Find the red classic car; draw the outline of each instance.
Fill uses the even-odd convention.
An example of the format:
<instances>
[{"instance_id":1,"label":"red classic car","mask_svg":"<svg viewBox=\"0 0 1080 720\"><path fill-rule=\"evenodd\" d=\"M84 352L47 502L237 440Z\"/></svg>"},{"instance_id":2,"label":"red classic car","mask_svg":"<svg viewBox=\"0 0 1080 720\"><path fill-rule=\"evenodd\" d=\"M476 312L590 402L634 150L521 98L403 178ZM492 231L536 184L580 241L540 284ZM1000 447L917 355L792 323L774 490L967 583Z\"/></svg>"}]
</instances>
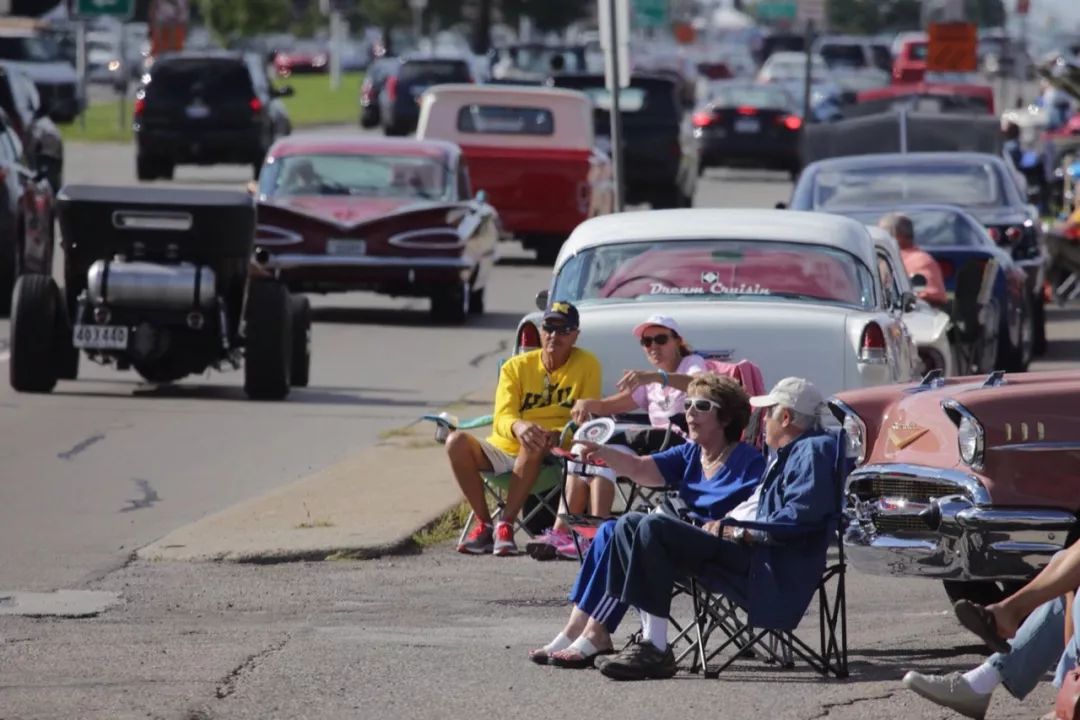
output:
<instances>
[{"instance_id":1,"label":"red classic car","mask_svg":"<svg viewBox=\"0 0 1080 720\"><path fill-rule=\"evenodd\" d=\"M878 112L902 105L915 110L937 112L966 113L981 115L994 115L994 99L993 88L988 85L980 85L928 82L918 82L898 84L861 91L856 96L856 104L860 109L860 114L865 114L871 107Z\"/></svg>"},{"instance_id":2,"label":"red classic car","mask_svg":"<svg viewBox=\"0 0 1080 720\"><path fill-rule=\"evenodd\" d=\"M893 62L892 73L892 82L898 84L919 83L923 81L926 73L928 48L928 36L915 36L903 41Z\"/></svg>"},{"instance_id":3,"label":"red classic car","mask_svg":"<svg viewBox=\"0 0 1080 720\"><path fill-rule=\"evenodd\" d=\"M613 212L614 194L610 158L594 146L593 109L588 96L581 92L552 88L446 84L430 88L422 96L417 138L455 141L467 157L472 183L485 191L499 213L507 232L517 237L526 248L535 249L541 262L553 262L563 241L578 224L593 216Z\"/></svg>"},{"instance_id":4,"label":"red classic car","mask_svg":"<svg viewBox=\"0 0 1080 720\"><path fill-rule=\"evenodd\" d=\"M951 599L964 597L981 602L993 601L1012 585L1034 576L1078 529L1080 466L1080 370L943 378L931 373L919 384L895 385L840 393L830 400L830 408L849 434L849 450L857 465L847 480L849 525L844 543L854 566L868 573L929 577L943 580Z\"/></svg>"},{"instance_id":5,"label":"red classic car","mask_svg":"<svg viewBox=\"0 0 1080 720\"><path fill-rule=\"evenodd\" d=\"M292 135L272 145L258 181L257 271L275 274L295 292L334 292L366 289L392 296L429 296L434 319L449 322L464 322L468 314L483 313L486 284L493 264L499 221L494 209L485 202L482 191L473 198L467 169L460 148L447 142L318 135Z\"/></svg>"}]
</instances>

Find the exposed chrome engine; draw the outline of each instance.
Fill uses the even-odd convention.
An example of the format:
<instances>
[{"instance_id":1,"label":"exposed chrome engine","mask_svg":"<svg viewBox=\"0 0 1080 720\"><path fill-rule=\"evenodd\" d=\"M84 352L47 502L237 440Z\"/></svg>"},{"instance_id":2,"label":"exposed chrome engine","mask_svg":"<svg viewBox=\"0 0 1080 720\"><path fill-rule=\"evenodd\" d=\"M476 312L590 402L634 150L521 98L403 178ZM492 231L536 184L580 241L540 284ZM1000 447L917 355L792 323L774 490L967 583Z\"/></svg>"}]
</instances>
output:
<instances>
[{"instance_id":1,"label":"exposed chrome engine","mask_svg":"<svg viewBox=\"0 0 1080 720\"><path fill-rule=\"evenodd\" d=\"M119 307L135 307L165 309L208 308L213 305L216 295L216 276L210 267L183 263L171 265L137 261L114 260L97 260L90 266L87 276L87 289L90 302L94 305L111 305Z\"/></svg>"}]
</instances>

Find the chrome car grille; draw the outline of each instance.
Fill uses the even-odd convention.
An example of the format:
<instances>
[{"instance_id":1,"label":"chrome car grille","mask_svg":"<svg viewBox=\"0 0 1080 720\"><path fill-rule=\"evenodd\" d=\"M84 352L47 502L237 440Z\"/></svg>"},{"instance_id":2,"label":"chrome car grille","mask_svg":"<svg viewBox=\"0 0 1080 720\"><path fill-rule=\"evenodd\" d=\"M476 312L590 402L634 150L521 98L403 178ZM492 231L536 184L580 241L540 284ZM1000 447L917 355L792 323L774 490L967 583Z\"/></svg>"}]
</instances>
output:
<instances>
[{"instance_id":1,"label":"chrome car grille","mask_svg":"<svg viewBox=\"0 0 1080 720\"><path fill-rule=\"evenodd\" d=\"M929 503L931 499L954 495L960 495L970 498L969 493L962 487L951 483L931 480L920 480L900 477L878 476L871 478L861 479L852 483L849 492L864 501L882 497L901 498L918 503Z\"/></svg>"},{"instance_id":2,"label":"chrome car grille","mask_svg":"<svg viewBox=\"0 0 1080 720\"><path fill-rule=\"evenodd\" d=\"M925 534L931 531L928 526L919 516L880 516L875 518L873 522L875 530L879 533L890 535L894 535L900 533L914 533Z\"/></svg>"}]
</instances>

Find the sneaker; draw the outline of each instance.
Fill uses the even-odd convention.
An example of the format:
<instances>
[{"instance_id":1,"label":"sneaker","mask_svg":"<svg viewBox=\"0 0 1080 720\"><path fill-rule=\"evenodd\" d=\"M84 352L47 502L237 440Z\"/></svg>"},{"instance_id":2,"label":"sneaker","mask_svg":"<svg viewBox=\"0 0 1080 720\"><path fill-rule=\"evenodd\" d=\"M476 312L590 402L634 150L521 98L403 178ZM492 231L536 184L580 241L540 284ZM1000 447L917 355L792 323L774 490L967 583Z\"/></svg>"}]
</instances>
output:
<instances>
[{"instance_id":1,"label":"sneaker","mask_svg":"<svg viewBox=\"0 0 1080 720\"><path fill-rule=\"evenodd\" d=\"M573 540L569 533L550 528L526 544L525 549L527 554L534 559L543 561L556 559L559 555L556 549L568 542L572 544Z\"/></svg>"},{"instance_id":2,"label":"sneaker","mask_svg":"<svg viewBox=\"0 0 1080 720\"><path fill-rule=\"evenodd\" d=\"M514 539L514 531L512 525L507 522L501 522L496 525L494 543L492 551L495 556L506 556L515 555L519 552Z\"/></svg>"},{"instance_id":3,"label":"sneaker","mask_svg":"<svg viewBox=\"0 0 1080 720\"><path fill-rule=\"evenodd\" d=\"M579 537L576 544L572 537L564 543L555 548L558 557L564 559L577 561L585 556L591 543L591 539L583 537ZM579 554L579 546L580 548L580 557Z\"/></svg>"},{"instance_id":4,"label":"sneaker","mask_svg":"<svg viewBox=\"0 0 1080 720\"><path fill-rule=\"evenodd\" d=\"M477 522L470 533L457 547L458 552L466 554L483 554L492 552L494 546L493 533L493 525Z\"/></svg>"},{"instance_id":5,"label":"sneaker","mask_svg":"<svg viewBox=\"0 0 1080 720\"><path fill-rule=\"evenodd\" d=\"M976 693L960 673L955 672L940 676L925 675L912 671L907 673L903 679L903 685L923 697L939 705L953 710L967 717L977 720L983 720L990 703L991 693L984 694Z\"/></svg>"},{"instance_id":6,"label":"sneaker","mask_svg":"<svg viewBox=\"0 0 1080 720\"><path fill-rule=\"evenodd\" d=\"M612 679L623 680L666 679L674 676L677 671L676 661L670 644L663 652L646 639L630 643L625 649L602 664L599 672Z\"/></svg>"}]
</instances>

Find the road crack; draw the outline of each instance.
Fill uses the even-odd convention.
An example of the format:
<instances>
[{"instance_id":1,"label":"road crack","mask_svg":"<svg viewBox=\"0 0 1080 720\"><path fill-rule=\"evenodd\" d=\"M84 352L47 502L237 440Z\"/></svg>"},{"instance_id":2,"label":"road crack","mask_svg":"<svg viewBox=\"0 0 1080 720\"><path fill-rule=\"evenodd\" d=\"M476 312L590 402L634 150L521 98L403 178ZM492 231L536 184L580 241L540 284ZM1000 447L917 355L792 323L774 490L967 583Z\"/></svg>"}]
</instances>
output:
<instances>
[{"instance_id":1,"label":"road crack","mask_svg":"<svg viewBox=\"0 0 1080 720\"><path fill-rule=\"evenodd\" d=\"M851 707L863 702L879 700L886 700L890 699L900 691L898 690L892 690L883 695L878 695L855 698L847 700L830 703L823 703L821 706L822 712L808 719L809 720L820 720L829 716L832 711L837 708L847 707Z\"/></svg>"},{"instance_id":2,"label":"road crack","mask_svg":"<svg viewBox=\"0 0 1080 720\"><path fill-rule=\"evenodd\" d=\"M485 360L490 357L498 355L506 351L509 347L509 342L505 339L503 339L498 342L496 347L492 350L486 351L475 356L467 362L472 367L478 367Z\"/></svg>"},{"instance_id":3,"label":"road crack","mask_svg":"<svg viewBox=\"0 0 1080 720\"><path fill-rule=\"evenodd\" d=\"M105 438L105 435L100 433L91 436L81 441L75 445L69 450L57 454L58 458L64 460L70 460L74 457Z\"/></svg>"},{"instance_id":4,"label":"road crack","mask_svg":"<svg viewBox=\"0 0 1080 720\"><path fill-rule=\"evenodd\" d=\"M241 678L246 675L251 673L258 664L269 656L282 650L290 638L286 636L259 652L251 655L226 675L218 684L215 690L215 694L218 699L225 699L234 693Z\"/></svg>"}]
</instances>

